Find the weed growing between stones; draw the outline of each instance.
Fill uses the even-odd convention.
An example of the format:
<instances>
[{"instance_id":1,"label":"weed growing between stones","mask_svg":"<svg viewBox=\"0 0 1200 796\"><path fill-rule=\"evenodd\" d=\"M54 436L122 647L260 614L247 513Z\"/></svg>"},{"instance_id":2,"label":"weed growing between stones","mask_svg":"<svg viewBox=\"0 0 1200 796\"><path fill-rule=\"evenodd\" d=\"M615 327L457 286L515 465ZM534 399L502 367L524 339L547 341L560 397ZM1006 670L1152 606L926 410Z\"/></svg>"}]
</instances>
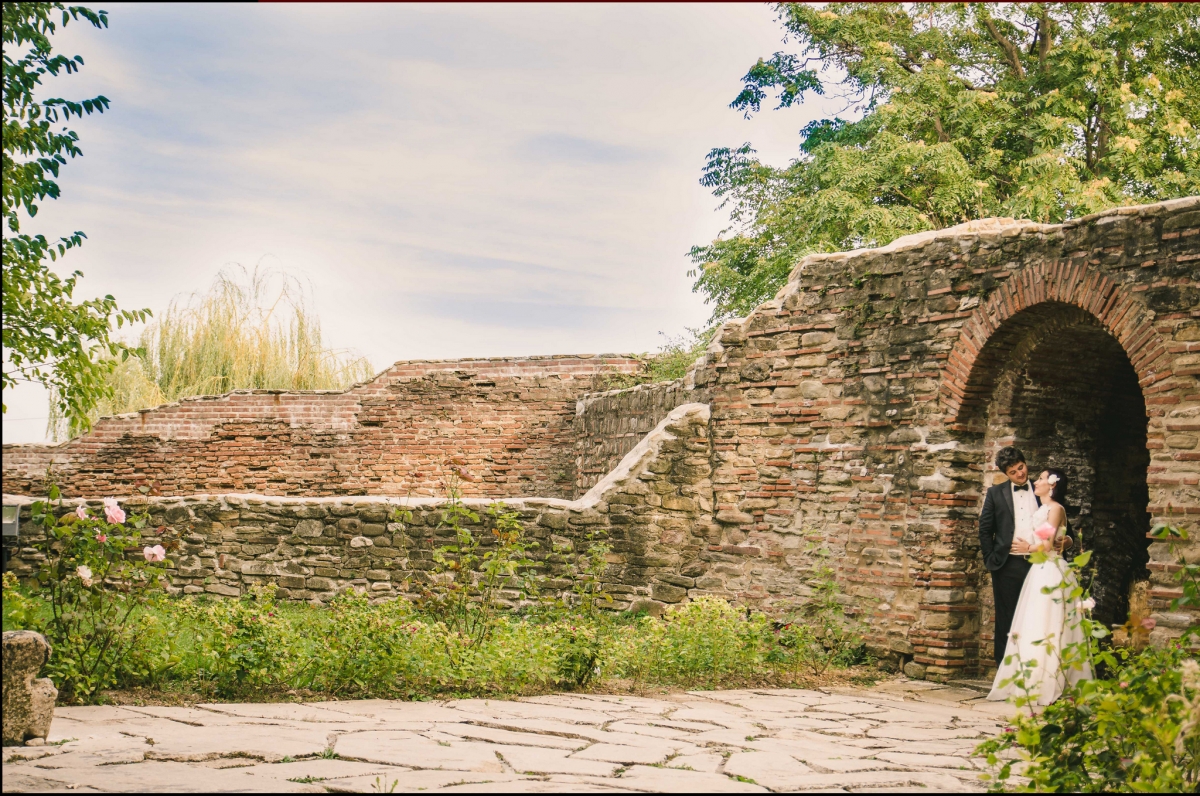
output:
<instances>
[{"instance_id":1,"label":"weed growing between stones","mask_svg":"<svg viewBox=\"0 0 1200 796\"><path fill-rule=\"evenodd\" d=\"M1018 789L1041 792L1195 792L1200 782L1200 626L1192 624L1179 639L1141 651L1102 648L1099 642L1108 635L1106 628L1086 617L1080 618L1086 636L1081 649L1062 650L1063 670L1089 660L1102 675L1067 687L1062 697L1039 713L1031 708L1038 696L1024 685L1038 674L1027 665L1012 678L1025 695L1016 700L1018 708L1026 708L1001 735L980 745L977 752L987 756L993 792L1009 790L1014 772L1026 780ZM1181 593L1172 603L1172 611L1200 603L1200 564L1187 562L1177 546L1188 537L1183 530L1164 523L1151 534L1169 543L1179 562L1174 566ZM1076 568L1086 565L1086 552L1071 565Z\"/></svg>"}]
</instances>

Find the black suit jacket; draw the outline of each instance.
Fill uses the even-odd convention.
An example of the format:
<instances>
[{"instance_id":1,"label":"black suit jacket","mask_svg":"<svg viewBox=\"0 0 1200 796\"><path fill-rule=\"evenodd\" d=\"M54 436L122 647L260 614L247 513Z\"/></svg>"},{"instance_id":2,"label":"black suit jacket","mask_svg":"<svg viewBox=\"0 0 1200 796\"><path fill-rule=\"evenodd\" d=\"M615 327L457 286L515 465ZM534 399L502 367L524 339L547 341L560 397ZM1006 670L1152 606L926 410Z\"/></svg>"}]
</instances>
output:
<instances>
[{"instance_id":1,"label":"black suit jacket","mask_svg":"<svg viewBox=\"0 0 1200 796\"><path fill-rule=\"evenodd\" d=\"M1015 515L1011 483L1007 480L988 489L979 521L979 533L981 550L985 564L990 571L1000 570L1008 560L1015 531ZM1035 499L1040 506L1040 500Z\"/></svg>"}]
</instances>

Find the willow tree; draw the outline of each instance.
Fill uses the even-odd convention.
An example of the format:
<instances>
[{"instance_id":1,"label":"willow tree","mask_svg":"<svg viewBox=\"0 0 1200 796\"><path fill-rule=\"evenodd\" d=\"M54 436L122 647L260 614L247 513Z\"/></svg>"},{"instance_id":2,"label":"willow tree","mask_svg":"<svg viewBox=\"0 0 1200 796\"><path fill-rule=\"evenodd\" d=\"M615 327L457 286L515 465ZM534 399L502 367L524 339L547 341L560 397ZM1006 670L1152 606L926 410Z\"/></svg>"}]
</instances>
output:
<instances>
[{"instance_id":1,"label":"willow tree","mask_svg":"<svg viewBox=\"0 0 1200 796\"><path fill-rule=\"evenodd\" d=\"M882 245L899 236L988 216L1010 216L1054 223L1123 204L1151 202L1200 192L1200 6L1187 4L1035 4L835 3L778 5L778 17L794 50L759 60L743 78L744 86L730 106L750 116L773 96L778 110L792 108L813 94L843 97L845 114L814 121L800 131L799 156L783 168L761 163L751 145L711 150L701 180L731 213L731 227L710 244L691 249L696 287L714 307L714 320L745 313L777 291L798 259L806 253Z\"/></svg>"}]
</instances>

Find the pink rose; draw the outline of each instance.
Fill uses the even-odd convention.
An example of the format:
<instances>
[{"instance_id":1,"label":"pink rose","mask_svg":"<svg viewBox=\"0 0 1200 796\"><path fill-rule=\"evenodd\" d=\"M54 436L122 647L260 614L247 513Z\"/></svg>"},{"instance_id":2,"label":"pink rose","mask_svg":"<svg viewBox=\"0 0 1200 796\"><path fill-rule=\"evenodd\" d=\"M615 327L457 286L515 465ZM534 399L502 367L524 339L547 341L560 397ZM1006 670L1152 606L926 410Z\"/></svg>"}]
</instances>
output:
<instances>
[{"instance_id":1,"label":"pink rose","mask_svg":"<svg viewBox=\"0 0 1200 796\"><path fill-rule=\"evenodd\" d=\"M1083 600L1081 604L1085 610L1090 610L1094 609L1095 605L1095 600L1089 597Z\"/></svg>"},{"instance_id":2,"label":"pink rose","mask_svg":"<svg viewBox=\"0 0 1200 796\"><path fill-rule=\"evenodd\" d=\"M1049 523L1046 523L1039 527L1034 532L1039 539L1046 540L1052 538L1055 534L1057 529Z\"/></svg>"},{"instance_id":3,"label":"pink rose","mask_svg":"<svg viewBox=\"0 0 1200 796\"><path fill-rule=\"evenodd\" d=\"M95 538L98 543L103 544L107 541L107 535L102 533L97 534Z\"/></svg>"},{"instance_id":4,"label":"pink rose","mask_svg":"<svg viewBox=\"0 0 1200 796\"><path fill-rule=\"evenodd\" d=\"M1157 622L1154 618L1146 618L1141 621L1142 627L1149 631L1153 630L1156 626Z\"/></svg>"},{"instance_id":5,"label":"pink rose","mask_svg":"<svg viewBox=\"0 0 1200 796\"><path fill-rule=\"evenodd\" d=\"M151 562L162 562L165 558L165 550L162 545L156 545L152 547L144 547L143 554L146 561Z\"/></svg>"},{"instance_id":6,"label":"pink rose","mask_svg":"<svg viewBox=\"0 0 1200 796\"><path fill-rule=\"evenodd\" d=\"M81 520L85 520L88 518L86 510L84 506L80 505L76 509L74 513Z\"/></svg>"},{"instance_id":7,"label":"pink rose","mask_svg":"<svg viewBox=\"0 0 1200 796\"><path fill-rule=\"evenodd\" d=\"M119 506L116 498L105 498L103 501L106 518L109 523L116 524L120 524L124 522L126 518L126 514Z\"/></svg>"}]
</instances>

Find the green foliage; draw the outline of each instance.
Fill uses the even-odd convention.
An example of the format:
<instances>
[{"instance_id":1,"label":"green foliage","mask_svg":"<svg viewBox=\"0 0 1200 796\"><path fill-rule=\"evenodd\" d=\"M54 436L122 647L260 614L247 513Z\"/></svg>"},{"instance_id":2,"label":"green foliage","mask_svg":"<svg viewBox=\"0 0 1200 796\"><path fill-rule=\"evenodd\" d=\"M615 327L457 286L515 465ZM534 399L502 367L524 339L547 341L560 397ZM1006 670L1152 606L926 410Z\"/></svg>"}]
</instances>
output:
<instances>
[{"instance_id":1,"label":"green foliage","mask_svg":"<svg viewBox=\"0 0 1200 796\"><path fill-rule=\"evenodd\" d=\"M220 697L235 697L249 690L267 688L282 682L289 673L295 649L289 634L290 628L278 613L275 585L254 586L237 600L187 601L182 604L181 614L190 620L198 641L195 650L197 675L214 683Z\"/></svg>"},{"instance_id":2,"label":"green foliage","mask_svg":"<svg viewBox=\"0 0 1200 796\"><path fill-rule=\"evenodd\" d=\"M348 698L426 698L434 696L538 693L557 689L604 688L612 678L644 684L690 687L736 686L747 683L795 684L812 675L812 670L785 631L762 614L748 613L714 597L674 607L663 617L628 618L605 611L586 616L577 611L554 619L508 612L496 616L483 640L475 643L402 598L371 603L364 594L349 591L325 606L276 602L272 589L256 587L240 599L168 598L145 602L129 620L138 632L106 683L122 687L181 688L223 699L263 699L298 690ZM49 615L44 596L26 593L5 578L4 628L45 627L29 617ZM95 691L75 699L96 701L102 695ZM842 668L845 656L833 660L830 668Z\"/></svg>"},{"instance_id":3,"label":"green foliage","mask_svg":"<svg viewBox=\"0 0 1200 796\"><path fill-rule=\"evenodd\" d=\"M1019 716L1003 734L979 747L993 767L995 790L1003 790L1013 771L1013 756L1005 753L1015 749L1026 765L1018 772L1029 781L1018 790L1045 792L1193 792L1200 783L1200 730L1200 670L1193 653L1176 642L1166 649L1151 648L1135 655L1121 650L1108 678L1083 681L1078 688L1046 708L1039 717Z\"/></svg>"},{"instance_id":4,"label":"green foliage","mask_svg":"<svg viewBox=\"0 0 1200 796\"><path fill-rule=\"evenodd\" d=\"M137 616L163 584L161 566L150 560L156 555L151 546L142 547L142 530L147 525L145 515L126 518L113 502L103 519L81 509L58 516L49 502L34 503L31 522L42 526L50 542L36 579L40 600L34 601L19 592L15 579L6 576L4 583L5 619L45 634L54 651L45 669L58 688L63 702L85 701L117 682L119 670L128 654L146 640L148 625ZM57 499L57 488L51 488L51 499Z\"/></svg>"},{"instance_id":5,"label":"green foliage","mask_svg":"<svg viewBox=\"0 0 1200 796\"><path fill-rule=\"evenodd\" d=\"M72 297L81 274L78 270L63 278L50 269L47 258L53 263L87 236L78 231L55 242L20 232L20 211L35 217L40 200L59 198L58 176L61 166L81 154L76 133L58 125L74 117L103 112L110 104L104 95L78 102L57 98L38 101L34 96L44 77L75 73L83 63L82 57L53 54L50 37L58 27L53 18L61 11L61 25L82 18L98 28L107 27L107 12L56 3L3 3L3 154L0 167L5 231L3 242L3 390L8 391L20 381L40 382L54 392L59 413L86 428L88 415L111 391L104 377L129 352L126 346L110 337L113 324L146 320L150 312L119 310L112 296L76 303Z\"/></svg>"},{"instance_id":6,"label":"green foliage","mask_svg":"<svg viewBox=\"0 0 1200 796\"><path fill-rule=\"evenodd\" d=\"M748 114L758 111L771 92L786 109L812 93L825 94L831 78L857 121L839 118L817 120L801 130L800 157L779 169L757 160L751 145L711 150L701 180L731 212L731 233L691 250L696 286L714 306L713 320L746 313L776 293L803 254L884 245L899 236L989 216L1011 216L1052 223L1123 204L1157 201L1200 192L1200 10L1189 4L1035 4L834 3L779 5L779 20L800 54L781 52L752 66L732 107Z\"/></svg>"},{"instance_id":7,"label":"green foliage","mask_svg":"<svg viewBox=\"0 0 1200 796\"><path fill-rule=\"evenodd\" d=\"M675 337L664 335L665 341L656 353L640 355L645 367L640 373L634 375L616 374L608 376L601 389L622 389L645 383L656 383L683 378L694 363L705 351L717 330L716 325L704 329L688 328L685 334Z\"/></svg>"},{"instance_id":8,"label":"green foliage","mask_svg":"<svg viewBox=\"0 0 1200 796\"><path fill-rule=\"evenodd\" d=\"M640 682L692 685L708 684L735 673L756 671L764 668L772 634L770 621L762 614L746 615L727 602L718 598L704 597L698 600L669 608L661 620L646 615L637 620L637 633L620 637L606 656L612 660L610 666Z\"/></svg>"},{"instance_id":9,"label":"green foliage","mask_svg":"<svg viewBox=\"0 0 1200 796\"><path fill-rule=\"evenodd\" d=\"M343 389L375 375L368 360L323 347L320 319L308 309L305 292L297 280L272 271L223 270L206 294L191 296L186 303L172 302L165 312L141 331L136 353L113 364L105 379L107 395L90 412L87 423L70 418L56 409L59 402L52 395L50 425L56 440L80 433L99 416L132 412L197 395L220 394L239 389L314 390Z\"/></svg>"},{"instance_id":10,"label":"green foliage","mask_svg":"<svg viewBox=\"0 0 1200 796\"><path fill-rule=\"evenodd\" d=\"M1105 676L1080 681L1040 713L1032 709L1038 696L1029 685L1039 674L1026 664L1009 680L1023 692L1014 703L1028 712L1019 713L1001 735L980 745L978 752L987 756L993 790L1002 791L1009 787L1016 763L1025 781L1017 790L1043 792L1195 792L1200 783L1200 665L1197 661L1196 626L1165 648L1152 648L1136 653L1126 649L1105 649L1097 643L1109 634L1101 624L1086 616L1078 617L1085 641L1061 650L1062 669L1079 668L1086 662ZM1184 530L1164 523L1151 534L1169 544L1181 563L1176 572L1184 593L1172 603L1175 609L1195 603L1197 568L1187 564L1177 546L1188 539ZM1086 596L1085 590L1064 580L1062 599L1076 600ZM1077 572L1087 565L1091 553L1082 553L1070 565ZM1045 553L1034 553L1030 558L1037 563L1046 558Z\"/></svg>"},{"instance_id":11,"label":"green foliage","mask_svg":"<svg viewBox=\"0 0 1200 796\"><path fill-rule=\"evenodd\" d=\"M444 623L452 635L447 639L461 639L447 647L452 651L471 651L488 639L503 601L537 599L540 581L533 569L536 563L527 553L538 544L526 540L517 512L507 510L503 504L492 504L488 509L488 526L493 538L488 545L470 526L479 524L481 517L463 503L457 480L467 475L458 464L449 482L449 499L441 514L438 530L445 528L453 532L454 542L432 549L432 570L418 602L420 609Z\"/></svg>"},{"instance_id":12,"label":"green foliage","mask_svg":"<svg viewBox=\"0 0 1200 796\"><path fill-rule=\"evenodd\" d=\"M821 675L831 666L846 667L868 662L866 648L857 624L845 615L835 571L829 564L831 553L826 546L810 542L809 552L815 563L807 583L814 593L797 611L794 617L781 628L780 644L792 651L796 661L816 675Z\"/></svg>"}]
</instances>

